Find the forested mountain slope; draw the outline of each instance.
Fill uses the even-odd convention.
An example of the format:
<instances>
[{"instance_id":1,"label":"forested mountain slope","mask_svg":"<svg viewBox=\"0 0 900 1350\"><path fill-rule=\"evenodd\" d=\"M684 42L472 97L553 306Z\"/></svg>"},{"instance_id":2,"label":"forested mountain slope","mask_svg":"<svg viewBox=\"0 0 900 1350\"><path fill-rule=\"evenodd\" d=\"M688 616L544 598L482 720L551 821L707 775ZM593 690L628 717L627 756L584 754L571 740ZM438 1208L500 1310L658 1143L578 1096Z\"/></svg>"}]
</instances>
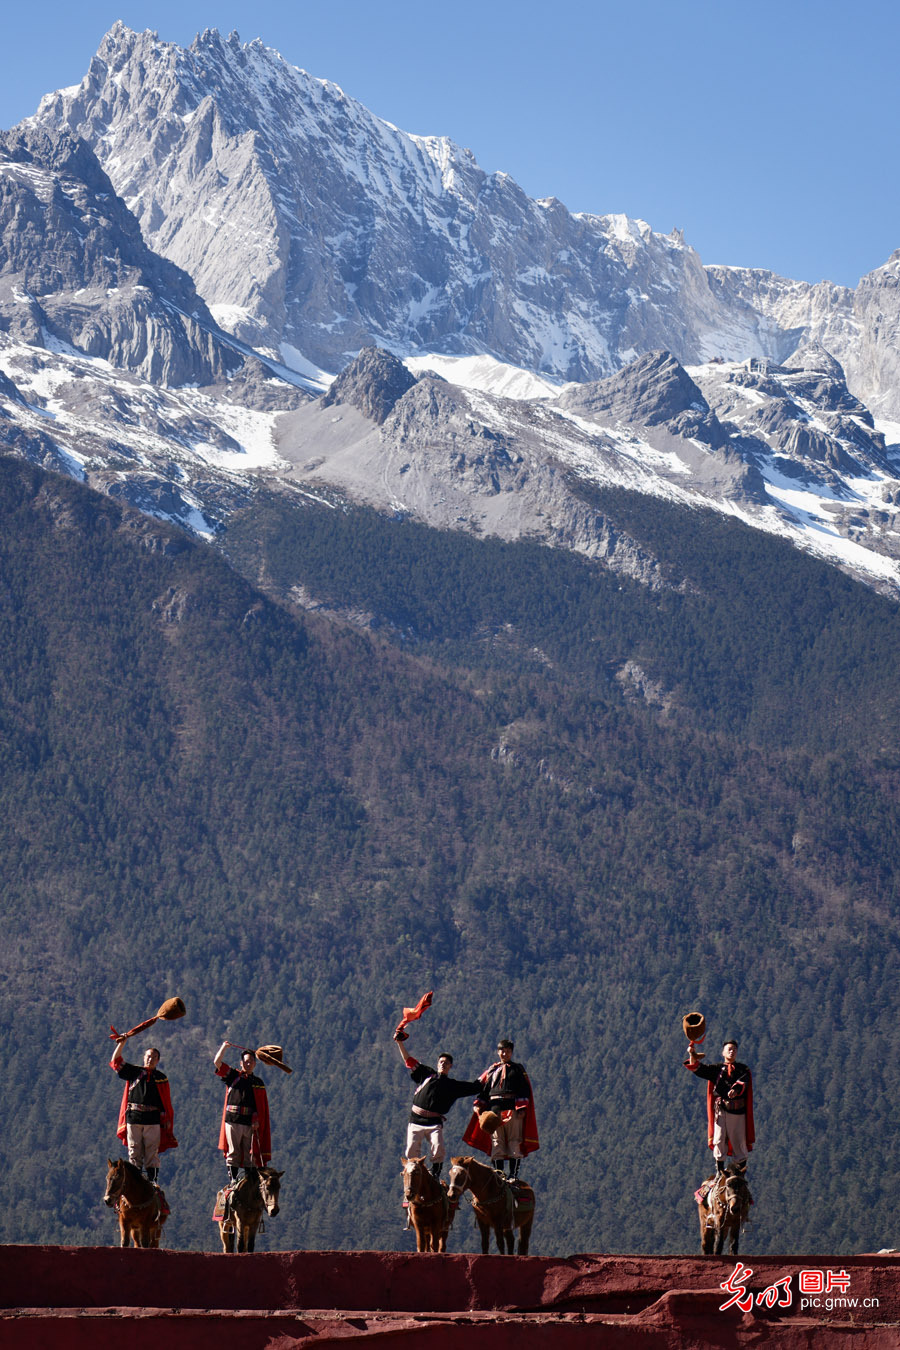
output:
<instances>
[{"instance_id":1,"label":"forested mountain slope","mask_svg":"<svg viewBox=\"0 0 900 1350\"><path fill-rule=\"evenodd\" d=\"M131 1025L175 992L188 1004L187 1019L153 1029L172 1083L180 1148L164 1158L163 1178L173 1206L168 1245L212 1247L211 1199L225 1172L214 1149L221 1094L210 1060L220 1040L282 1042L294 1075L269 1079L276 1164L285 1168L282 1211L263 1240L270 1247L410 1247L401 1227L399 1169L410 1090L389 1037L401 1006L434 987L435 1002L410 1043L426 1059L448 1047L465 1076L485 1067L499 1034L510 1033L535 1082L543 1147L526 1169L539 1194L533 1250L690 1251L697 1242L691 1192L707 1166L701 1088L681 1069L683 1011L703 1008L715 1042L730 1031L757 1074L758 1147L751 1168L757 1219L745 1249L846 1252L893 1244L893 1114L897 1091L898 619L891 604L786 545L721 518L620 494L607 502L679 582L650 592L581 558L532 545L439 533L408 521L259 496L223 541L231 562L270 591L255 589L210 549L67 480L0 458L0 683L4 964L3 1027L15 1088L2 1159L15 1184L0 1221L3 1241L114 1242L113 1216L98 1203L120 1090L105 1062L108 1024ZM450 1245L472 1251L475 1237L464 1217ZM447 1132L454 1152L465 1118L459 1106ZM299 586L324 612L294 611Z\"/></svg>"}]
</instances>

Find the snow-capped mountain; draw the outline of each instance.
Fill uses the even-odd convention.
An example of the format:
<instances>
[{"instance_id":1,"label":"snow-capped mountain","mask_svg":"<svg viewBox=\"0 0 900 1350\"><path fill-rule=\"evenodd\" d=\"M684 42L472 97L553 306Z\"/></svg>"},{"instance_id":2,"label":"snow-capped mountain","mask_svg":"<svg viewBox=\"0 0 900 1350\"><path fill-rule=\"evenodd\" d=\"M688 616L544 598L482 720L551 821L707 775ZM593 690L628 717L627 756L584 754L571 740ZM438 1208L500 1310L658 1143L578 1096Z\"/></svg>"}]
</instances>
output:
<instances>
[{"instance_id":1,"label":"snow-capped mountain","mask_svg":"<svg viewBox=\"0 0 900 1350\"><path fill-rule=\"evenodd\" d=\"M759 355L782 362L802 340L816 340L841 361L853 391L885 415L900 415L897 344L900 322L897 257L862 280L855 292L823 282L814 286L743 268L706 268L677 231L665 236L626 216L573 215L557 199L530 200L507 174L483 172L470 152L444 138L409 135L375 116L336 86L297 70L264 44L206 31L187 50L118 24L106 36L81 85L46 97L34 120L51 128L65 127L88 140L154 249L186 270L222 327L305 372L309 364L335 373L363 346L373 342L402 355L487 353L513 365L575 380L602 378L644 351L665 347L686 364Z\"/></svg>"},{"instance_id":2,"label":"snow-capped mountain","mask_svg":"<svg viewBox=\"0 0 900 1350\"><path fill-rule=\"evenodd\" d=\"M665 346L685 361L753 355L785 356L798 341L737 297L724 295L677 231L664 236L625 216L572 215L558 200L531 201L508 175L482 171L472 154L444 138L411 136L375 116L334 85L296 70L264 45L206 31L187 50L117 24L105 38L81 86L46 97L34 120L47 128L65 128L89 141L153 248L188 271L219 323L246 341L336 372L363 346L372 342L399 353L488 353L510 364L574 380L607 375L642 351Z\"/></svg>"},{"instance_id":3,"label":"snow-capped mountain","mask_svg":"<svg viewBox=\"0 0 900 1350\"><path fill-rule=\"evenodd\" d=\"M261 45L206 32L187 51L116 24L80 86L46 97L37 116L0 140L0 444L213 539L263 484L315 498L362 501L443 527L514 538L526 535L587 554L657 585L661 570L596 502L594 489L615 486L725 512L822 555L891 594L900 594L898 426L875 421L859 390L868 386L882 418L897 405L899 254L852 291L733 268L706 268L678 234L663 236L626 217L572 216L558 201L531 202L506 175L483 173L471 155L448 141L408 136Z\"/></svg>"},{"instance_id":4,"label":"snow-capped mountain","mask_svg":"<svg viewBox=\"0 0 900 1350\"><path fill-rule=\"evenodd\" d=\"M269 424L261 408L293 406L305 397L218 329L187 274L148 249L136 221L116 194L87 144L65 133L48 134L39 128L25 127L0 135L0 357L2 367L0 441L43 466L90 479L93 485L203 534L211 534L223 510L247 493L239 480L257 462L261 438L267 462L271 455ZM209 468L227 469L233 459L238 466L237 478L211 481ZM205 485L199 497L192 489L195 478Z\"/></svg>"}]
</instances>

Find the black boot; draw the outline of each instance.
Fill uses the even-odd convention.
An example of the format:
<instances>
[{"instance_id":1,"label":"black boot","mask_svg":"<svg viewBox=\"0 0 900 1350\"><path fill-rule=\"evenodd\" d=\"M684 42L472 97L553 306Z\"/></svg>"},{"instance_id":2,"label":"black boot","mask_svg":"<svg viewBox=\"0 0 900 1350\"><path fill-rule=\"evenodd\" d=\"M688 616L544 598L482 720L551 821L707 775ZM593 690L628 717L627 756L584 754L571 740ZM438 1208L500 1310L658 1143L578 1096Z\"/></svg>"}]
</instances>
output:
<instances>
[{"instance_id":1,"label":"black boot","mask_svg":"<svg viewBox=\"0 0 900 1350\"><path fill-rule=\"evenodd\" d=\"M442 1161L432 1162L431 1169L431 1173L433 1177L438 1178L440 1175L442 1168Z\"/></svg>"},{"instance_id":2,"label":"black boot","mask_svg":"<svg viewBox=\"0 0 900 1350\"><path fill-rule=\"evenodd\" d=\"M227 1166L230 1182L235 1184L239 1179L241 1170L239 1166L234 1166L229 1164Z\"/></svg>"},{"instance_id":3,"label":"black boot","mask_svg":"<svg viewBox=\"0 0 900 1350\"><path fill-rule=\"evenodd\" d=\"M159 1167L147 1167L146 1171L148 1180L154 1185L158 1185Z\"/></svg>"},{"instance_id":4,"label":"black boot","mask_svg":"<svg viewBox=\"0 0 900 1350\"><path fill-rule=\"evenodd\" d=\"M499 1158L494 1160L494 1167L502 1176L504 1173L504 1168L503 1164L505 1160Z\"/></svg>"},{"instance_id":5,"label":"black boot","mask_svg":"<svg viewBox=\"0 0 900 1350\"><path fill-rule=\"evenodd\" d=\"M518 1176L521 1160L519 1159L511 1159L509 1165L509 1173L510 1179L516 1179Z\"/></svg>"},{"instance_id":6,"label":"black boot","mask_svg":"<svg viewBox=\"0 0 900 1350\"><path fill-rule=\"evenodd\" d=\"M726 1168L724 1160L717 1158L715 1161L717 1177L725 1174Z\"/></svg>"}]
</instances>

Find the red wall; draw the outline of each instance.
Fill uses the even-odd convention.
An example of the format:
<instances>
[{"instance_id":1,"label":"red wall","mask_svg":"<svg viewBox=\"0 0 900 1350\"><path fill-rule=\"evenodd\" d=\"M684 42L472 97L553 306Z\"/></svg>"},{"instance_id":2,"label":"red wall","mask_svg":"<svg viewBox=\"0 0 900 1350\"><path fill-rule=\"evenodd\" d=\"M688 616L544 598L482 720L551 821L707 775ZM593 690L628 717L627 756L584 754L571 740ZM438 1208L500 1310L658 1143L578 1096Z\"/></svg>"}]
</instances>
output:
<instances>
[{"instance_id":1,"label":"red wall","mask_svg":"<svg viewBox=\"0 0 900 1350\"><path fill-rule=\"evenodd\" d=\"M869 1350L900 1346L900 1257L794 1258L748 1257L747 1288L758 1291L790 1274L795 1300L791 1310L720 1311L722 1282L735 1270L735 1259L581 1255L566 1259L358 1252L270 1252L241 1256L127 1249L0 1246L0 1337L23 1350L119 1350L135 1332L172 1350L258 1350L292 1350L305 1342L320 1348L353 1335L369 1340L468 1349L567 1350L596 1343L602 1327L603 1346L682 1347L710 1337L720 1345L844 1346L851 1337ZM879 1299L878 1310L847 1312L800 1312L796 1274L802 1267L848 1271L851 1297Z\"/></svg>"}]
</instances>

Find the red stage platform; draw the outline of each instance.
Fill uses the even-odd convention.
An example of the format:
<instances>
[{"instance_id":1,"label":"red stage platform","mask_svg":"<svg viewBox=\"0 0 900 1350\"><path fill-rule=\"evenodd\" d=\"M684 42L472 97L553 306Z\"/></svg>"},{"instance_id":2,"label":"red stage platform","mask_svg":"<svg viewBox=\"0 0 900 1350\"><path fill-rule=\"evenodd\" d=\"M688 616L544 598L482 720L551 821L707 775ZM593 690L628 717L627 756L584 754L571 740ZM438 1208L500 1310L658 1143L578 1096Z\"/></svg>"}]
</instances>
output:
<instances>
[{"instance_id":1,"label":"red stage platform","mask_svg":"<svg viewBox=\"0 0 900 1350\"><path fill-rule=\"evenodd\" d=\"M565 1259L365 1252L272 1252L238 1256L184 1252L36 1246L0 1247L0 1334L4 1344L36 1350L119 1350L134 1337L175 1350L310 1350L357 1338L369 1344L480 1350L580 1350L581 1346L674 1348L703 1346L858 1347L863 1350L895 1350L900 1343L900 1256L780 1258L750 1256L740 1264L753 1272L734 1279L736 1259L582 1255Z\"/></svg>"}]
</instances>

